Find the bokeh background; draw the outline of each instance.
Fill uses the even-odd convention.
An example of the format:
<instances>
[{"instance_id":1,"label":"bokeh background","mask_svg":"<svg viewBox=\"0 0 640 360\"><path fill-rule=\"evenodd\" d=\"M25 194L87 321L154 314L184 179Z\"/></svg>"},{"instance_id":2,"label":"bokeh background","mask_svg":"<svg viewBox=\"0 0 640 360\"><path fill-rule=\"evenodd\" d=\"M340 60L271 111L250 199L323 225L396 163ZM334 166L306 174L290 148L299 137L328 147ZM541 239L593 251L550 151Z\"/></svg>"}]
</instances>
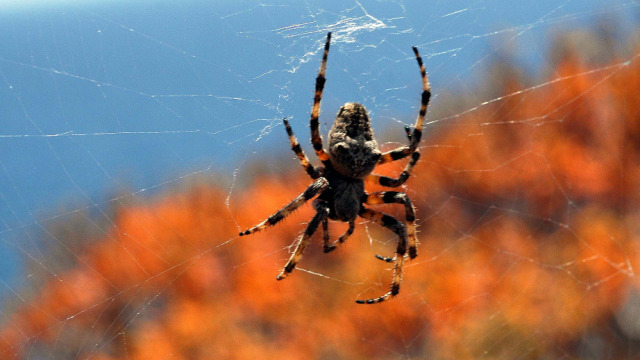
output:
<instances>
[{"instance_id":1,"label":"bokeh background","mask_svg":"<svg viewBox=\"0 0 640 360\"><path fill-rule=\"evenodd\" d=\"M640 263L640 55L639 6L633 1L596 2L540 1L507 5L497 1L461 2L220 2L36 2L3 4L0 10L0 297L0 357L8 359L173 359L252 358L617 359L640 359L640 284L636 276ZM372 306L355 305L354 299L374 297L387 291L391 278L391 265L375 260L374 254L392 254L396 240L392 233L362 220L353 237L340 249L324 255L317 234L298 269L283 282L274 279L313 212L307 205L271 230L239 239L237 232L258 223L304 190L310 183L290 149L280 118L288 117L305 150L312 157L307 125L315 76L327 30L334 31L321 124L326 132L338 107L346 101L361 101L370 111L379 141L385 150L405 142L403 125L413 123L419 106L420 78L410 46L420 47L434 91L419 162L413 177L401 188L412 198L418 214L419 257L407 264L400 295L389 302ZM380 168L380 174L399 174L403 161ZM379 208L402 219L403 209L385 204ZM344 232L344 224L330 223L333 238Z\"/></svg>"}]
</instances>

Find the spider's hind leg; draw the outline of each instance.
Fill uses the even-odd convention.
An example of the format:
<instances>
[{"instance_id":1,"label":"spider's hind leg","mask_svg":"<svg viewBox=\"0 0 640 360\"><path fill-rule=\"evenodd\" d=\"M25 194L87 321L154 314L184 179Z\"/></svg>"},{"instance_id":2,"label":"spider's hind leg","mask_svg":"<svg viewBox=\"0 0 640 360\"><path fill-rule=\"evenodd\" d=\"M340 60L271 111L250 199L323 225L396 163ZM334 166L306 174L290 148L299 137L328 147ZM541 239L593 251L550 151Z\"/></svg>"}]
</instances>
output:
<instances>
[{"instance_id":1,"label":"spider's hind leg","mask_svg":"<svg viewBox=\"0 0 640 360\"><path fill-rule=\"evenodd\" d=\"M372 184L378 184L387 187L398 187L404 184L408 179L410 177L414 167L416 164L420 156L420 152L416 150L411 156L410 160L398 178L393 178L376 174L370 174L365 178L365 182Z\"/></svg>"},{"instance_id":2,"label":"spider's hind leg","mask_svg":"<svg viewBox=\"0 0 640 360\"><path fill-rule=\"evenodd\" d=\"M308 158L302 149L289 124L288 120L284 117L283 122L290 141L292 151L296 154L301 164L309 176L313 179L317 179L321 174L310 162Z\"/></svg>"},{"instance_id":3,"label":"spider's hind leg","mask_svg":"<svg viewBox=\"0 0 640 360\"><path fill-rule=\"evenodd\" d=\"M321 101L326 79L325 75L326 73L327 62L330 45L331 36L331 32L329 32L325 43L322 61L316 80L314 98L310 119L311 141L317 156L325 165L330 161L328 153L323 148L322 138L319 131L319 118Z\"/></svg>"},{"instance_id":4,"label":"spider's hind leg","mask_svg":"<svg viewBox=\"0 0 640 360\"><path fill-rule=\"evenodd\" d=\"M417 48L414 45L413 50L420 69L420 73L423 87L419 112L416 122L411 133L409 134L405 126L405 131L407 131L409 139L409 145L400 147L396 149L383 153L377 163L381 164L397 160L405 157L413 153L417 148L421 139L423 126L425 118L431 95L431 87L430 87L424 64Z\"/></svg>"}]
</instances>

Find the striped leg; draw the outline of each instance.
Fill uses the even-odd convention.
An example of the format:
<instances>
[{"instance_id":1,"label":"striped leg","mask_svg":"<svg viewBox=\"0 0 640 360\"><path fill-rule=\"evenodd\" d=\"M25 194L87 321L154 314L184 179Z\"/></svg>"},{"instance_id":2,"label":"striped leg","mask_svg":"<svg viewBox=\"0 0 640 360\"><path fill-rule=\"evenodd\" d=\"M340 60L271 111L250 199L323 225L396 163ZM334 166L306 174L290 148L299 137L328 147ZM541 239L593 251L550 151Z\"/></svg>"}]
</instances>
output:
<instances>
[{"instance_id":1,"label":"striped leg","mask_svg":"<svg viewBox=\"0 0 640 360\"><path fill-rule=\"evenodd\" d=\"M372 184L377 184L388 187L399 187L407 181L410 176L412 171L420 156L420 152L416 150L412 155L410 160L403 171L398 178L392 178L375 174L368 175L365 179L366 182Z\"/></svg>"},{"instance_id":2,"label":"striped leg","mask_svg":"<svg viewBox=\"0 0 640 360\"><path fill-rule=\"evenodd\" d=\"M277 223L312 198L324 191L328 186L328 182L325 178L321 177L311 185L299 196L286 206L267 218L267 219L255 226L238 234L241 236L245 236L262 230Z\"/></svg>"},{"instance_id":3,"label":"striped leg","mask_svg":"<svg viewBox=\"0 0 640 360\"><path fill-rule=\"evenodd\" d=\"M366 300L356 300L357 303L362 304L370 304L379 303L388 300L399 293L400 286L402 281L403 271L403 266L407 249L407 231L405 227L400 221L389 215L375 210L367 209L363 207L359 214L362 217L379 224L389 229L398 235L398 242L396 251L396 255L393 260L395 261L391 287L390 291L380 297Z\"/></svg>"},{"instance_id":4,"label":"striped leg","mask_svg":"<svg viewBox=\"0 0 640 360\"><path fill-rule=\"evenodd\" d=\"M324 229L324 222L329 213L329 208L322 204L318 204L316 208L317 212L309 223L304 233L300 239L292 255L280 274L276 278L277 280L281 280L287 277L294 269L297 264L301 259L304 251L311 237L317 229L318 226L322 221Z\"/></svg>"},{"instance_id":5,"label":"striped leg","mask_svg":"<svg viewBox=\"0 0 640 360\"><path fill-rule=\"evenodd\" d=\"M319 171L312 165L302 149L289 124L286 118L283 119L284 125L288 135L291 144L291 148L298 158L301 164L307 173L311 178L316 179L320 177Z\"/></svg>"},{"instance_id":6,"label":"striped leg","mask_svg":"<svg viewBox=\"0 0 640 360\"><path fill-rule=\"evenodd\" d=\"M365 200L365 204L372 205L384 203L400 203L404 205L405 209L405 218L407 223L408 255L411 260L417 257L417 239L415 227L415 210L410 199L405 193L392 191L386 191L384 192L376 192L367 196ZM396 259L393 258L376 255L378 259L388 262L392 262Z\"/></svg>"},{"instance_id":7,"label":"striped leg","mask_svg":"<svg viewBox=\"0 0 640 360\"><path fill-rule=\"evenodd\" d=\"M323 57L320 69L316 79L314 99L310 120L311 136L311 142L318 158L324 163L329 162L329 156L323 148L322 139L319 130L319 117L321 100L325 82L326 67L330 44L331 32L328 32L324 50Z\"/></svg>"},{"instance_id":8,"label":"striped leg","mask_svg":"<svg viewBox=\"0 0 640 360\"><path fill-rule=\"evenodd\" d=\"M420 70L423 86L423 91L421 97L421 104L418 117L414 126L414 130L410 136L410 144L387 152L383 153L378 163L380 164L400 159L409 155L415 151L419 144L421 139L423 125L427 110L431 94L431 91L426 72L422 59L415 45L413 48Z\"/></svg>"},{"instance_id":9,"label":"striped leg","mask_svg":"<svg viewBox=\"0 0 640 360\"><path fill-rule=\"evenodd\" d=\"M329 241L328 237L325 239L323 252L327 253L335 249L339 246L341 245L353 234L355 226L355 222L353 221L349 221L349 227L347 231L341 236L340 235L339 239L332 244L329 244L328 239Z\"/></svg>"}]
</instances>

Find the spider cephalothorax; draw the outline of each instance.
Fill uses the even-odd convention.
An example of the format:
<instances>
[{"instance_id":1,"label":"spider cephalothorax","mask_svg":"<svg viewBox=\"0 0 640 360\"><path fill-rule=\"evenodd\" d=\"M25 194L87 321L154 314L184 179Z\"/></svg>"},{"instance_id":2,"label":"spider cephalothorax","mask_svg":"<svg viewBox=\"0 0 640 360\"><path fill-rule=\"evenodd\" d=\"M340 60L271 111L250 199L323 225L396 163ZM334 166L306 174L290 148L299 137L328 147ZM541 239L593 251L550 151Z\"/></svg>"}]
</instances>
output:
<instances>
[{"instance_id":1,"label":"spider cephalothorax","mask_svg":"<svg viewBox=\"0 0 640 360\"><path fill-rule=\"evenodd\" d=\"M354 230L357 216L379 224L394 232L399 237L394 257L375 256L379 259L394 264L394 272L390 291L380 297L356 302L369 304L382 302L398 294L400 287L405 258L414 259L417 255L417 241L415 227L415 209L406 193L391 191L365 193L364 183L373 183L388 187L399 187L407 180L420 155L417 149L420 141L425 116L431 93L425 69L417 48L413 48L421 73L423 88L419 113L413 131L406 127L409 144L384 153L379 151L366 109L359 103L347 103L341 107L329 134L329 151L324 150L319 129L320 104L325 81L326 66L332 33L328 33L320 69L316 81L316 87L310 122L312 143L316 154L323 164L322 168L313 166L301 148L287 120L283 120L293 150L307 173L315 182L289 204L275 213L259 224L238 234L242 237L276 224L310 199L317 197L313 203L316 213L307 226L288 262L276 279L281 280L290 274L301 259L304 250L318 226L322 223L324 251L329 252L345 242ZM404 158L410 155L410 160L398 178L391 178L371 173L377 165ZM390 215L365 207L382 203L396 203L404 205L406 225ZM329 241L328 219L347 222L349 226L347 231L334 242Z\"/></svg>"}]
</instances>

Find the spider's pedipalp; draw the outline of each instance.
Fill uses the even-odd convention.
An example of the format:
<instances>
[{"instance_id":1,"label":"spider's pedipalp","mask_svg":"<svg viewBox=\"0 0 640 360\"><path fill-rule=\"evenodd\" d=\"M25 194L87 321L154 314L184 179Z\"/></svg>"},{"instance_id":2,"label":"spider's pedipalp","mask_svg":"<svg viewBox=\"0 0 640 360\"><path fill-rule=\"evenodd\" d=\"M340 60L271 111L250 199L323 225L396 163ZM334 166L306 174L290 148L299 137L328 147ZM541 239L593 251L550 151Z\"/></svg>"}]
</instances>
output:
<instances>
[{"instance_id":1,"label":"spider's pedipalp","mask_svg":"<svg viewBox=\"0 0 640 360\"><path fill-rule=\"evenodd\" d=\"M387 257L380 255L376 254L375 257L380 260L390 263L391 263L395 261L395 258L391 257Z\"/></svg>"},{"instance_id":2,"label":"spider's pedipalp","mask_svg":"<svg viewBox=\"0 0 640 360\"><path fill-rule=\"evenodd\" d=\"M328 237L324 243L324 246L323 251L326 253L330 252L334 250L339 246L343 244L353 233L355 228L355 222L353 221L349 221L349 227L345 233L339 237L340 238L333 243L329 244L328 239Z\"/></svg>"},{"instance_id":3,"label":"spider's pedipalp","mask_svg":"<svg viewBox=\"0 0 640 360\"><path fill-rule=\"evenodd\" d=\"M327 252L326 250L330 243L330 237L327 218L326 218L322 220L323 236L323 247L325 250L325 252Z\"/></svg>"},{"instance_id":4,"label":"spider's pedipalp","mask_svg":"<svg viewBox=\"0 0 640 360\"><path fill-rule=\"evenodd\" d=\"M299 207L326 189L329 184L327 180L321 177L317 180L302 193L286 206L267 218L267 219L255 226L249 229L239 233L239 236L245 236L262 230L279 222Z\"/></svg>"}]
</instances>

